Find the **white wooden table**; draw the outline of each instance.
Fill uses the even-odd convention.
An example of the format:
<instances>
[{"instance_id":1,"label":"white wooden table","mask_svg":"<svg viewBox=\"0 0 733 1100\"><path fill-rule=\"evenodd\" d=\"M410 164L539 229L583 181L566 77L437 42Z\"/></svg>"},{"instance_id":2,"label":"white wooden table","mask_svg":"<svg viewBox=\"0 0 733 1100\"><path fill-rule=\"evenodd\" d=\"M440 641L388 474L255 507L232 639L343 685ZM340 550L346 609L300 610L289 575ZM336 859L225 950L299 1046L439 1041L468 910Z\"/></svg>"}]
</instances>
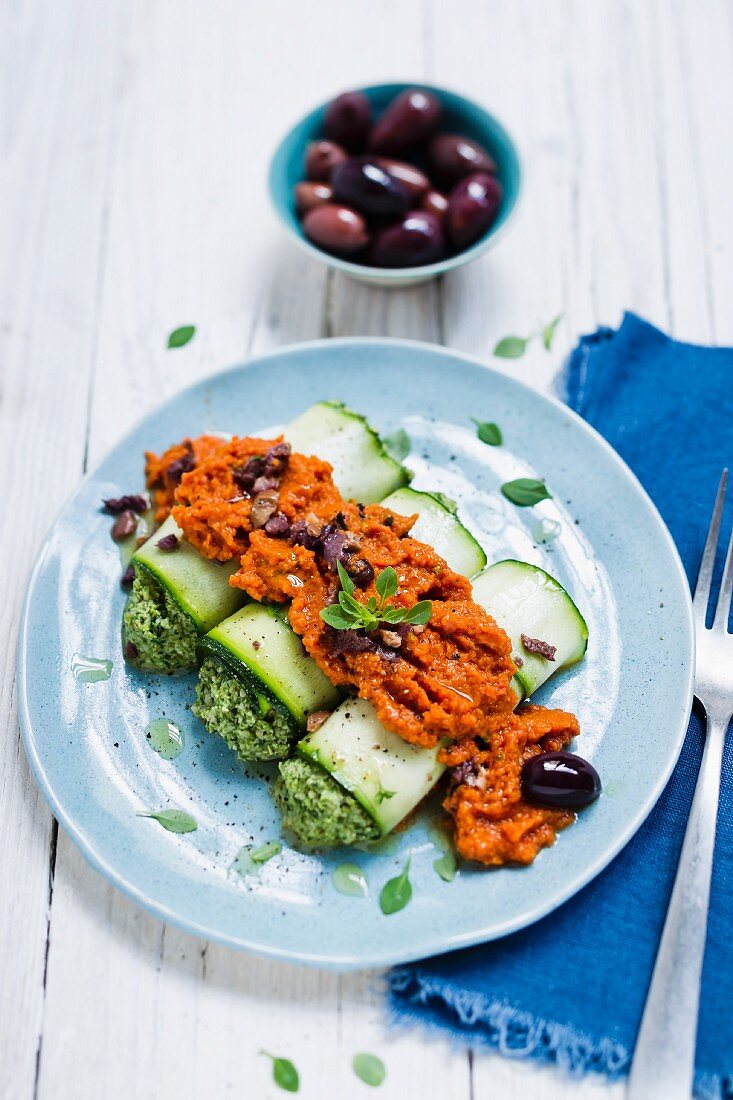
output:
<instances>
[{"instance_id":1,"label":"white wooden table","mask_svg":"<svg viewBox=\"0 0 733 1100\"><path fill-rule=\"evenodd\" d=\"M418 1031L392 1037L385 1031L380 974L336 976L248 958L166 927L141 911L93 872L53 821L28 772L14 710L15 631L28 570L51 519L79 479L139 416L188 383L248 355L298 340L334 335L383 334L437 341L488 359L496 339L565 313L552 355L539 348L502 368L546 388L575 337L634 308L682 338L733 343L733 200L730 120L733 115L733 10L722 0L551 3L486 0L268 0L5 0L1 38L2 187L0 441L3 504L0 516L0 1095L3 1099L276 1097L260 1046L288 1055L300 1068L304 1099L367 1095L348 1067L355 1050L376 1051L389 1066L381 1096L490 1100L619 1097L622 1087L564 1078L482 1053L472 1056ZM478 98L503 119L522 147L527 178L520 219L496 252L438 284L400 293L363 288L302 256L285 240L268 208L264 182L269 153L282 132L305 108L346 87L390 78L436 81ZM199 334L185 350L165 351L167 332L182 323L196 323Z\"/></svg>"}]
</instances>

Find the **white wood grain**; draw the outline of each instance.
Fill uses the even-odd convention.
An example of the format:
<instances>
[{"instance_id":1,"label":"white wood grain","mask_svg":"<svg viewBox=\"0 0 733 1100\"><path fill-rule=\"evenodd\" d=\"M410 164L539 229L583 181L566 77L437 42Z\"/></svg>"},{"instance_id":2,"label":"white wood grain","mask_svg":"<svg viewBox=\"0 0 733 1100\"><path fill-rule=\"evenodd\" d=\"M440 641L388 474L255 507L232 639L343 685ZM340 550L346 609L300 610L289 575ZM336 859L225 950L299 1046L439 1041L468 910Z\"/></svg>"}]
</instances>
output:
<instances>
[{"instance_id":1,"label":"white wood grain","mask_svg":"<svg viewBox=\"0 0 733 1100\"><path fill-rule=\"evenodd\" d=\"M622 308L634 308L685 339L733 341L729 244L733 219L728 121L733 113L731 8L722 0L669 2L491 0L488 4L442 0L324 0L316 6L251 0L130 0L65 0L59 6L21 0L6 9L2 67L3 233L0 292L3 351L0 390L0 453L7 487L0 567L9 594L0 604L0 826L0 1098L214 1096L276 1097L260 1046L291 1057L302 1071L302 1096L330 1099L363 1093L349 1067L355 1050L378 1051L389 1067L382 1096L587 1098L621 1095L601 1081L571 1082L556 1074L479 1052L473 1057L417 1030L387 1035L380 974L333 976L241 956L165 927L131 904L90 870L63 833L58 838L24 761L13 708L13 638L27 569L49 519L88 463L94 463L139 416L187 383L256 352L315 336L385 334L444 342L488 360L495 340L511 331L524 335L562 310L564 317L552 355L535 345L522 361L492 363L546 389L576 334L619 319ZM520 141L527 181L517 224L496 251L438 284L400 292L364 288L302 256L279 233L265 194L266 161L278 137L301 110L345 86L404 77L442 82L487 103ZM167 332L180 323L196 323L197 337L186 349L166 351ZM17 444L42 439L31 456Z\"/></svg>"}]
</instances>

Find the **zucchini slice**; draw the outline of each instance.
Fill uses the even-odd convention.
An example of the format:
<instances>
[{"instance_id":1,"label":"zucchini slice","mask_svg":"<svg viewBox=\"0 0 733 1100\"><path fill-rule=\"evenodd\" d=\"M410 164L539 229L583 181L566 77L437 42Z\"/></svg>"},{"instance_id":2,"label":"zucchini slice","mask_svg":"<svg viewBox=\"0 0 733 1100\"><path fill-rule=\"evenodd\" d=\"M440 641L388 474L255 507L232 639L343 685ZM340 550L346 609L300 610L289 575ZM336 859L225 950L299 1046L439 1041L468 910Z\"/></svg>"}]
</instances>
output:
<instances>
[{"instance_id":1,"label":"zucchini slice","mask_svg":"<svg viewBox=\"0 0 733 1100\"><path fill-rule=\"evenodd\" d=\"M446 561L453 570L467 577L471 577L483 569L487 561L486 554L474 537L458 518L455 508L437 494L416 490L409 487L402 487L391 493L380 503L400 515L408 516L416 512L420 516L411 530L411 537L432 546Z\"/></svg>"},{"instance_id":2,"label":"zucchini slice","mask_svg":"<svg viewBox=\"0 0 733 1100\"><path fill-rule=\"evenodd\" d=\"M514 656L522 659L512 684L521 700L527 698L554 674L582 659L587 649L588 631L586 622L566 590L549 574L537 566L514 560L506 560L491 565L472 581L474 600L486 609L511 638ZM521 640L522 635L548 643L556 648L555 660L551 661L526 649Z\"/></svg>"},{"instance_id":3,"label":"zucchini slice","mask_svg":"<svg viewBox=\"0 0 733 1100\"><path fill-rule=\"evenodd\" d=\"M389 832L412 811L433 787L445 769L437 760L438 748L428 749L412 745L381 725L372 705L367 700L355 699L343 702L316 732L299 743L298 748L301 755L321 766L344 788L351 793L372 818L383 835Z\"/></svg>"},{"instance_id":4,"label":"zucchini slice","mask_svg":"<svg viewBox=\"0 0 733 1100\"><path fill-rule=\"evenodd\" d=\"M206 559L188 543L173 517L169 516L153 535L136 551L131 560L136 568L141 567L154 576L193 620L199 632L205 634L239 607L247 597L244 592L229 585L229 578L239 567L238 560L222 563ZM169 535L175 535L179 541L175 549L167 552L160 549L157 542Z\"/></svg>"},{"instance_id":5,"label":"zucchini slice","mask_svg":"<svg viewBox=\"0 0 733 1100\"><path fill-rule=\"evenodd\" d=\"M319 402L309 408L284 429L284 436L296 452L315 455L331 464L335 483L344 497L366 503L379 502L392 491L408 483L410 478L408 471L388 454L379 436L364 417L339 402Z\"/></svg>"},{"instance_id":6,"label":"zucchini slice","mask_svg":"<svg viewBox=\"0 0 733 1100\"><path fill-rule=\"evenodd\" d=\"M129 663L146 670L171 673L195 666L197 639L238 608L246 598L245 594L229 585L229 578L238 566L237 562L222 564L206 560L187 542L173 518L169 517L163 524L133 555L131 560L135 573L133 586L123 611L122 626L123 649ZM158 546L159 540L173 534L179 540L174 550L166 552Z\"/></svg>"},{"instance_id":7,"label":"zucchini slice","mask_svg":"<svg viewBox=\"0 0 733 1100\"><path fill-rule=\"evenodd\" d=\"M199 647L201 657L212 657L217 660L252 690L285 709L296 731L304 727L309 714L315 711L333 709L340 697L339 692L311 658L304 653L299 636L290 628L285 610L269 605L250 603L218 625L201 640Z\"/></svg>"},{"instance_id":8,"label":"zucchini slice","mask_svg":"<svg viewBox=\"0 0 733 1100\"><path fill-rule=\"evenodd\" d=\"M414 810L433 787L445 769L437 759L437 750L412 746L381 725L371 704L363 700L347 700L315 731L297 744L300 755L324 770L368 812L383 836ZM474 582L474 597L510 635L516 653L525 661L513 681L519 703L554 674L581 659L586 650L588 633L585 621L564 588L539 567L516 561L504 561L488 567ZM327 816L318 821L314 805L307 824L308 837L315 846L330 846L333 827ZM526 651L521 642L522 634L557 646L555 662ZM293 804L293 777L283 768L275 790L279 804ZM297 832L297 822L290 813L286 825ZM298 776L298 785L303 786L303 776Z\"/></svg>"}]
</instances>

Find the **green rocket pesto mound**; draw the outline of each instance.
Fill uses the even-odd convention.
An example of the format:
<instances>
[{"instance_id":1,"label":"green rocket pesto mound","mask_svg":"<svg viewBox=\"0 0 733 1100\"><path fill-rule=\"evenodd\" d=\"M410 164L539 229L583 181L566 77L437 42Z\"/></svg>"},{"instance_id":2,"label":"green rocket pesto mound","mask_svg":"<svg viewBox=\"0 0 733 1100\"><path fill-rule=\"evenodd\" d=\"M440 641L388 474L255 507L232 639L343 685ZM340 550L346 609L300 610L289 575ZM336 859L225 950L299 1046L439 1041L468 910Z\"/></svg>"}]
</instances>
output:
<instances>
[{"instance_id":1,"label":"green rocket pesto mound","mask_svg":"<svg viewBox=\"0 0 733 1100\"><path fill-rule=\"evenodd\" d=\"M296 756L280 764L280 774L273 791L273 796L282 816L283 825L294 832L304 844L314 847L332 847L379 839L379 829L366 811L355 798L315 763Z\"/></svg>"},{"instance_id":2,"label":"green rocket pesto mound","mask_svg":"<svg viewBox=\"0 0 733 1100\"><path fill-rule=\"evenodd\" d=\"M145 670L172 673L197 666L196 649L199 634L193 621L168 592L147 570L137 567L133 583L123 614L123 645L127 659L137 667Z\"/></svg>"},{"instance_id":3,"label":"green rocket pesto mound","mask_svg":"<svg viewBox=\"0 0 733 1100\"><path fill-rule=\"evenodd\" d=\"M191 709L201 719L209 732L219 735L243 762L263 761L283 759L290 751L296 732L292 722L263 695L244 685L238 678L229 673L223 665L211 658L206 658L201 666L197 688L197 699Z\"/></svg>"}]
</instances>

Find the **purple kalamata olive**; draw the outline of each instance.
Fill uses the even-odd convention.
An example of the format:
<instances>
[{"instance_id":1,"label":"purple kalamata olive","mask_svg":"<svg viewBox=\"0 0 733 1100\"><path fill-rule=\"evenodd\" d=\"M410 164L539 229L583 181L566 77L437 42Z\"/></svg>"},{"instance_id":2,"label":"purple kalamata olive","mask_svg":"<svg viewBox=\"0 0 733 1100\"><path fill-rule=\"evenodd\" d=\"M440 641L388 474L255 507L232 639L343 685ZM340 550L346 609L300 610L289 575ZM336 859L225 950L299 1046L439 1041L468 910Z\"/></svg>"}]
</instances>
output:
<instances>
[{"instance_id":1,"label":"purple kalamata olive","mask_svg":"<svg viewBox=\"0 0 733 1100\"><path fill-rule=\"evenodd\" d=\"M336 200L345 203L367 215L381 217L399 216L408 209L410 202L408 193L404 186L368 157L356 157L340 165L334 170L331 180Z\"/></svg>"},{"instance_id":2,"label":"purple kalamata olive","mask_svg":"<svg viewBox=\"0 0 733 1100\"><path fill-rule=\"evenodd\" d=\"M449 235L454 245L459 248L463 248L471 244L484 234L496 219L502 201L502 188L496 177L485 173L477 173L467 177L455 185L449 196L446 222Z\"/></svg>"},{"instance_id":3,"label":"purple kalamata olive","mask_svg":"<svg viewBox=\"0 0 733 1100\"><path fill-rule=\"evenodd\" d=\"M328 251L343 255L348 255L358 252L367 245L369 237L365 220L358 212L345 206L328 203L317 206L307 212L303 220L303 228L306 235L314 243Z\"/></svg>"},{"instance_id":4,"label":"purple kalamata olive","mask_svg":"<svg viewBox=\"0 0 733 1100\"><path fill-rule=\"evenodd\" d=\"M435 215L443 221L448 209L448 200L446 196L440 192L431 188L424 195L421 202L421 208L425 211Z\"/></svg>"},{"instance_id":5,"label":"purple kalamata olive","mask_svg":"<svg viewBox=\"0 0 733 1100\"><path fill-rule=\"evenodd\" d=\"M295 185L294 194L296 211L301 218L309 210L333 199L333 190L329 183L303 181Z\"/></svg>"},{"instance_id":6,"label":"purple kalamata olive","mask_svg":"<svg viewBox=\"0 0 733 1100\"><path fill-rule=\"evenodd\" d=\"M564 809L580 809L592 803L601 793L601 780L594 767L581 757L568 752L559 751L537 755L523 765L521 780L523 797L529 802Z\"/></svg>"},{"instance_id":7,"label":"purple kalamata olive","mask_svg":"<svg viewBox=\"0 0 733 1100\"><path fill-rule=\"evenodd\" d=\"M135 533L138 523L138 516L133 510L127 509L120 513L112 526L111 535L114 541L122 541Z\"/></svg>"},{"instance_id":8,"label":"purple kalamata olive","mask_svg":"<svg viewBox=\"0 0 733 1100\"><path fill-rule=\"evenodd\" d=\"M441 106L439 100L432 94L417 88L411 88L398 95L387 107L374 124L367 147L374 152L387 155L398 154L404 150L427 140L436 129L441 115Z\"/></svg>"},{"instance_id":9,"label":"purple kalamata olive","mask_svg":"<svg viewBox=\"0 0 733 1100\"><path fill-rule=\"evenodd\" d=\"M446 186L450 186L469 175L477 172L495 174L497 170L496 162L483 147L471 139L460 135L443 133L434 136L428 147L428 161L436 179Z\"/></svg>"},{"instance_id":10,"label":"purple kalamata olive","mask_svg":"<svg viewBox=\"0 0 733 1100\"><path fill-rule=\"evenodd\" d=\"M328 182L334 169L348 159L348 155L342 147L331 141L321 140L309 143L306 150L305 164L306 176L309 181L322 182Z\"/></svg>"},{"instance_id":11,"label":"purple kalamata olive","mask_svg":"<svg viewBox=\"0 0 733 1100\"><path fill-rule=\"evenodd\" d=\"M420 210L410 211L399 223L379 229L374 237L369 253L369 261L376 266L393 268L418 266L435 262L444 256L446 249L445 235L440 220L436 215Z\"/></svg>"},{"instance_id":12,"label":"purple kalamata olive","mask_svg":"<svg viewBox=\"0 0 733 1100\"><path fill-rule=\"evenodd\" d=\"M407 192L412 205L417 205L430 186L430 182L425 174L412 164L386 157L376 156L372 160L386 171L392 178L398 181Z\"/></svg>"},{"instance_id":13,"label":"purple kalamata olive","mask_svg":"<svg viewBox=\"0 0 733 1100\"><path fill-rule=\"evenodd\" d=\"M372 109L368 98L362 91L353 91L343 93L330 102L325 112L323 128L325 136L352 153L361 152L365 147L372 121Z\"/></svg>"}]
</instances>

